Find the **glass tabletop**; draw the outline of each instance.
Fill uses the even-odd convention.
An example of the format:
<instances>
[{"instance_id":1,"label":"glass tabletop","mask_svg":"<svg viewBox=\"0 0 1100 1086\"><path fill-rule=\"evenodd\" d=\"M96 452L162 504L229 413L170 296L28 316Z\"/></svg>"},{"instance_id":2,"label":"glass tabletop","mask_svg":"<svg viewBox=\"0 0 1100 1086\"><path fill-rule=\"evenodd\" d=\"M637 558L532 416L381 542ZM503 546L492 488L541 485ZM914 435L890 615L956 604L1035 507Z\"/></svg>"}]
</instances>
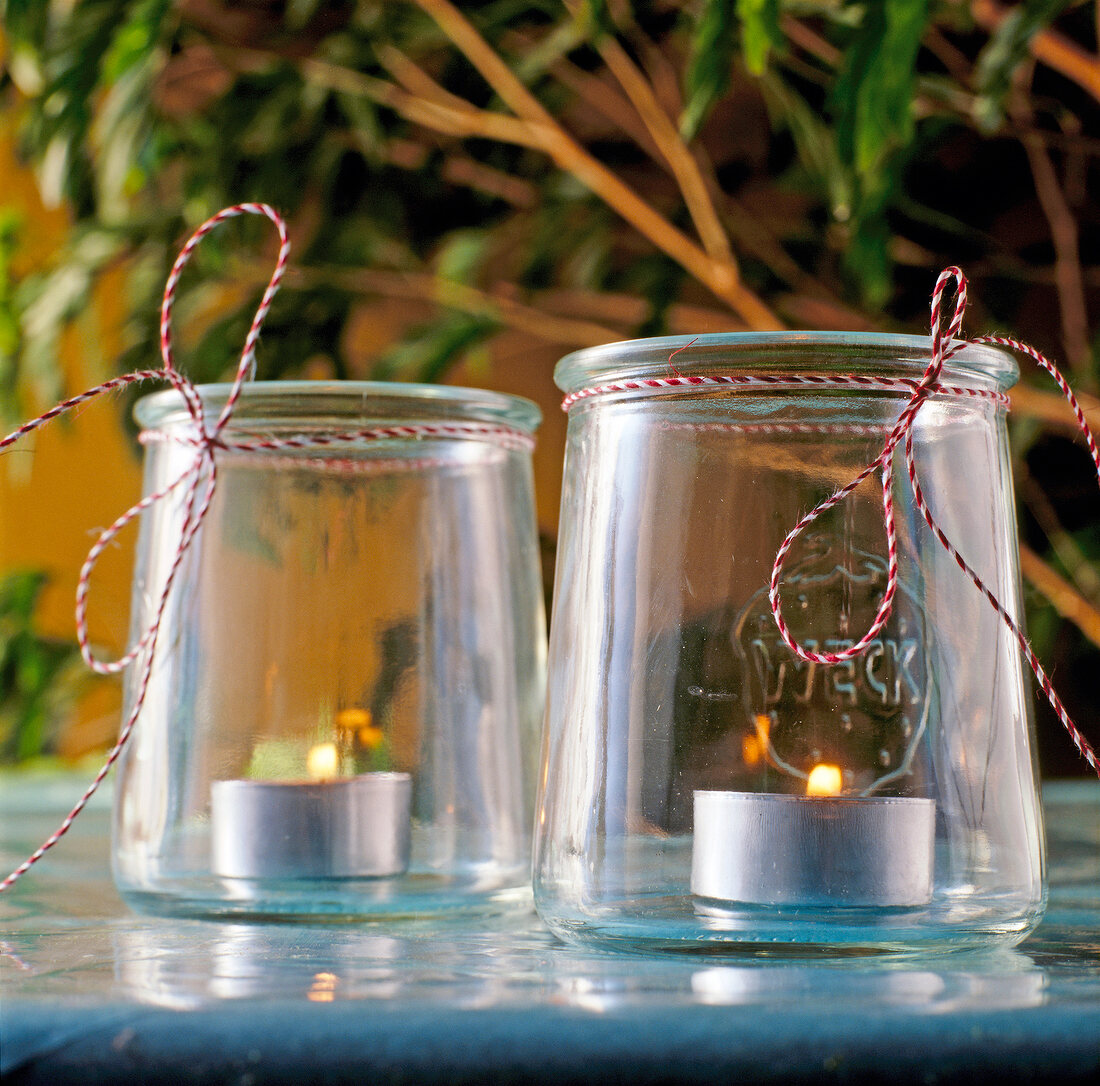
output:
<instances>
[{"instance_id":1,"label":"glass tabletop","mask_svg":"<svg viewBox=\"0 0 1100 1086\"><path fill-rule=\"evenodd\" d=\"M491 917L363 925L248 924L146 917L132 913L116 894L109 876L109 798L98 796L62 843L0 900L3 1043L0 1070L14 1082L178 1081L172 1073L189 1066L188 1082L351 1080L471 1082L503 1074L539 1081L587 1081L601 1069L635 1081L727 1081L735 1074L771 1081L889 1071L892 1082L969 1079L977 1073L1056 1074L1061 1081L1091 1081L1100 1071L1100 782L1049 783L1043 792L1049 845L1050 896L1046 917L1036 932L1016 949L915 959L667 956L597 953L564 946L544 930L530 907ZM70 776L0 778L0 860L8 871L52 830L83 784Z\"/></svg>"}]
</instances>

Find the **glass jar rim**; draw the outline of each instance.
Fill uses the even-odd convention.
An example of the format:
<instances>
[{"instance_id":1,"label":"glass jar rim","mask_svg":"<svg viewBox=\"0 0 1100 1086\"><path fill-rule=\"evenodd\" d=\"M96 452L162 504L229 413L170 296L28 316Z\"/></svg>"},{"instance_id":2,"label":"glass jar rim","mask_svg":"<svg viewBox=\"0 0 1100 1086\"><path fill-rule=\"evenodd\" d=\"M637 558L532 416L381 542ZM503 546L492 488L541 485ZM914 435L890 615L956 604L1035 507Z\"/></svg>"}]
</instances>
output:
<instances>
[{"instance_id":1,"label":"glass jar rim","mask_svg":"<svg viewBox=\"0 0 1100 1086\"><path fill-rule=\"evenodd\" d=\"M437 419L482 422L510 427L526 434L534 434L542 418L540 408L530 400L512 394L460 386L375 381L289 380L285 381L253 381L243 384L230 427L239 422L255 426L263 423L284 425L296 422L331 423L338 428L390 420ZM191 420L181 393L169 388L144 396L134 406L134 419L144 429L160 429ZM196 385L207 418L214 421L224 407L232 387L229 383Z\"/></svg>"},{"instance_id":2,"label":"glass jar rim","mask_svg":"<svg viewBox=\"0 0 1100 1086\"><path fill-rule=\"evenodd\" d=\"M829 375L853 374L898 378L919 378L931 360L930 336L830 331L780 331L716 333L630 340L581 349L564 356L555 367L554 380L565 394L620 381L670 375L670 366L681 375L755 373L771 375L818 373ZM988 389L1007 390L1018 380L1019 368L1011 353L990 344L969 344L946 362L941 380Z\"/></svg>"}]
</instances>

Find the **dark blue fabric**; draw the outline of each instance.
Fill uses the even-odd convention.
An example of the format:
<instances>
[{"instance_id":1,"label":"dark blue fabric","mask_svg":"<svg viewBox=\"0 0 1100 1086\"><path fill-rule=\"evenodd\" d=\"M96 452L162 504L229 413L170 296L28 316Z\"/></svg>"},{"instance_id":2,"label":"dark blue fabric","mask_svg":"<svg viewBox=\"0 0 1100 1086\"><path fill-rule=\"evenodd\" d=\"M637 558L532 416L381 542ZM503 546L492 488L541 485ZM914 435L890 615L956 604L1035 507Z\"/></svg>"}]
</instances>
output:
<instances>
[{"instance_id":1,"label":"dark blue fabric","mask_svg":"<svg viewBox=\"0 0 1100 1086\"><path fill-rule=\"evenodd\" d=\"M110 1008L81 1011L79 1029L56 1008L25 1005L5 1014L5 1073L12 1084L186 1083L195 1086L228 1082L261 1084L382 1083L621 1083L642 1086L676 1082L705 1084L806 1082L961 1083L980 1081L1086 1083L1100 1076L1100 1010L1096 1007L1045 1007L1014 1015L974 1013L940 1017L893 1012L867 1018L823 1005L780 1015L759 1014L754 1008L681 1007L596 1017L565 1008L460 1010L430 1005L365 1007L349 1004L302 1005L275 1001L261 1005L233 1004L183 1014L161 1009Z\"/></svg>"}]
</instances>

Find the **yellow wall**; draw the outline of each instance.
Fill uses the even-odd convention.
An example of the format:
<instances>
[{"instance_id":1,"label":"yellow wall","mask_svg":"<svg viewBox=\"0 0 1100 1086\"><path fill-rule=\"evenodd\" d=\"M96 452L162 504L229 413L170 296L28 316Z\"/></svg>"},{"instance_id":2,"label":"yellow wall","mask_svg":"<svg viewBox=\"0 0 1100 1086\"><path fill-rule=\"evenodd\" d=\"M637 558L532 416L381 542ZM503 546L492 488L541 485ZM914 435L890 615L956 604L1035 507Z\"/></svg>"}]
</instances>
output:
<instances>
[{"instance_id":1,"label":"yellow wall","mask_svg":"<svg viewBox=\"0 0 1100 1086\"><path fill-rule=\"evenodd\" d=\"M45 569L50 579L41 604L38 627L42 634L75 640L74 593L81 564L95 537L94 528L105 526L140 496L139 460L123 429L119 399L102 397L65 419L59 419L0 455L0 573L21 568ZM42 207L31 172L18 162L14 141L15 116L0 111L0 206L16 210L21 221L20 246L13 272L17 279L50 266L59 253L70 225L65 211ZM113 359L118 356L122 268L112 270L98 286L93 307L64 335L60 354L67 396L112 376ZM92 637L107 652L117 651L125 641L129 601L129 539L125 546L106 556L94 583L90 622ZM98 682L66 729L62 752L72 756L110 741L118 727L118 680ZM45 402L24 405L36 413L53 405Z\"/></svg>"},{"instance_id":2,"label":"yellow wall","mask_svg":"<svg viewBox=\"0 0 1100 1086\"><path fill-rule=\"evenodd\" d=\"M80 567L98 532L140 497L140 458L124 429L123 408L118 396L105 396L50 424L0 456L0 574L19 568L43 569L50 577L39 609L38 628L43 635L75 640L74 595ZM545 534L554 535L557 518L565 423L552 377L553 364L561 351L514 330L499 335L492 345L492 366L458 369L452 381L522 395L540 402L545 416L534 461L539 526ZM43 208L31 171L17 160L14 135L16 116L0 111L0 206L16 209L23 225L15 278L50 267L59 255L71 224L64 210ZM64 395L72 395L117 374L125 267L115 267L98 283L92 305L63 336L60 361L64 377ZM101 656L115 656L124 646L127 633L132 550L136 527L131 525L118 547L110 548L96 569L89 612L90 631ZM64 728L61 754L71 756L111 743L118 727L119 685L116 679L97 681ZM385 340L426 315L415 306L377 302L365 304L363 325ZM28 412L40 412L52 403L24 404ZM370 343L355 342L355 354L370 353Z\"/></svg>"}]
</instances>

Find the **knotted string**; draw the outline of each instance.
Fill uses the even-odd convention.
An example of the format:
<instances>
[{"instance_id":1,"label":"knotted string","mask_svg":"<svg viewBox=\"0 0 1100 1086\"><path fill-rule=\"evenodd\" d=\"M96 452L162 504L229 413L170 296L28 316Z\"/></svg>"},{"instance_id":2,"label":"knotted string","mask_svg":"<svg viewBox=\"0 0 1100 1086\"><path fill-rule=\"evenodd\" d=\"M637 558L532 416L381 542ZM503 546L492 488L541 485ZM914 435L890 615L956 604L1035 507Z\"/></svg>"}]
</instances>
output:
<instances>
[{"instance_id":1,"label":"knotted string","mask_svg":"<svg viewBox=\"0 0 1100 1086\"><path fill-rule=\"evenodd\" d=\"M163 367L158 370L138 371L117 377L62 402L1 440L0 451L66 412L108 391L152 379L167 380L183 399L197 435L190 464L172 483L142 498L100 534L81 568L76 595L76 625L81 657L89 668L100 674L115 674L140 658L132 706L102 767L54 833L0 883L0 893L8 888L65 835L123 752L147 697L154 662L157 636L176 576L210 506L217 484L216 450L222 432L229 423L246 379L251 377L255 368L255 349L263 323L285 273L291 245L284 220L270 205L246 203L227 208L210 218L194 232L177 257L166 284L161 307L160 340ZM206 424L201 399L193 383L173 365L171 317L180 275L200 241L221 223L247 213L267 217L279 231L280 247L276 266L253 319L224 409L211 427ZM118 660L102 661L93 656L87 626L87 607L91 575L101 553L119 533L145 510L183 489L180 537L161 592L154 607L152 620L142 635Z\"/></svg>"},{"instance_id":2,"label":"knotted string","mask_svg":"<svg viewBox=\"0 0 1100 1086\"><path fill-rule=\"evenodd\" d=\"M290 246L286 225L280 214L267 204L245 203L222 210L199 227L180 251L166 283L161 309L160 340L162 369L137 371L111 379L60 403L0 440L1 451L68 411L100 395L131 384L151 380L167 380L181 396L190 419L188 431L168 439L191 450L191 461L175 480L138 501L99 535L81 568L76 595L76 629L81 656L87 666L98 674L115 674L134 664L137 668L132 704L120 729L118 738L92 782L49 838L0 883L0 893L8 888L65 835L123 752L148 696L158 636L177 575L213 501L218 479L217 452L262 452L350 445L365 441L410 438L490 438L507 448L530 450L534 443L532 436L504 425L462 421L380 426L346 431L283 437L225 437L245 383L254 377L256 347L263 324L288 265ZM174 365L171 320L180 275L200 241L224 221L246 214L263 215L275 225L281 242L276 265L251 324L234 377L221 412L212 424L208 424L197 387ZM175 552L146 629L121 657L110 661L99 660L92 652L87 626L88 595L91 577L100 555L131 521L177 492L181 492L179 531ZM164 440L163 434L143 434L143 441Z\"/></svg>"},{"instance_id":3,"label":"knotted string","mask_svg":"<svg viewBox=\"0 0 1100 1086\"><path fill-rule=\"evenodd\" d=\"M952 267L940 273L932 299L932 349L930 362L889 434L879 455L848 483L801 518L785 537L776 554L769 586L769 601L772 613L783 641L803 660L828 665L841 663L861 655L877 637L890 617L897 588L898 556L893 496L893 452L900 441L911 438L913 422L921 406L934 392L945 361L963 347L962 343L949 351L945 348L960 334L966 299L966 280L960 269ZM887 543L887 585L872 623L860 639L843 651L819 653L805 648L792 635L783 616L780 591L784 561L794 542L805 528L825 512L842 501L874 473L881 470L883 512ZM940 310L947 283L953 278L957 281L955 310L946 334L942 331Z\"/></svg>"},{"instance_id":4,"label":"knotted string","mask_svg":"<svg viewBox=\"0 0 1100 1086\"><path fill-rule=\"evenodd\" d=\"M894 452L901 444L916 506L941 546L947 551L1012 633L1048 700L1086 763L1100 776L1100 759L1071 719L1016 621L965 559L936 522L918 480L913 447L913 424L923 404L935 394L981 397L1004 401L1002 394L940 384L944 364L969 345L991 344L1026 354L1054 378L1073 411L1100 480L1100 453L1079 403L1057 367L1035 349L1012 338L988 335L965 340L960 333L967 302L967 279L958 267L949 267L938 277L931 304L931 359L919 381L860 375L785 374L763 375L685 375L676 370L668 377L623 380L579 390L566 396L562 406L567 412L575 403L604 393L705 385L744 385L849 386L910 390L908 400L886 438L881 453L846 484L803 516L787 534L776 553L770 579L768 596L771 612L784 644L802 660L828 666L851 660L865 652L886 624L892 611L898 584L898 550L893 495ZM874 473L881 472L882 504L887 546L887 583L875 615L866 632L849 647L837 652L819 652L808 649L793 636L784 617L780 592L785 561L796 539L818 517L841 502ZM944 328L944 299L953 280L954 286L952 315Z\"/></svg>"}]
</instances>

